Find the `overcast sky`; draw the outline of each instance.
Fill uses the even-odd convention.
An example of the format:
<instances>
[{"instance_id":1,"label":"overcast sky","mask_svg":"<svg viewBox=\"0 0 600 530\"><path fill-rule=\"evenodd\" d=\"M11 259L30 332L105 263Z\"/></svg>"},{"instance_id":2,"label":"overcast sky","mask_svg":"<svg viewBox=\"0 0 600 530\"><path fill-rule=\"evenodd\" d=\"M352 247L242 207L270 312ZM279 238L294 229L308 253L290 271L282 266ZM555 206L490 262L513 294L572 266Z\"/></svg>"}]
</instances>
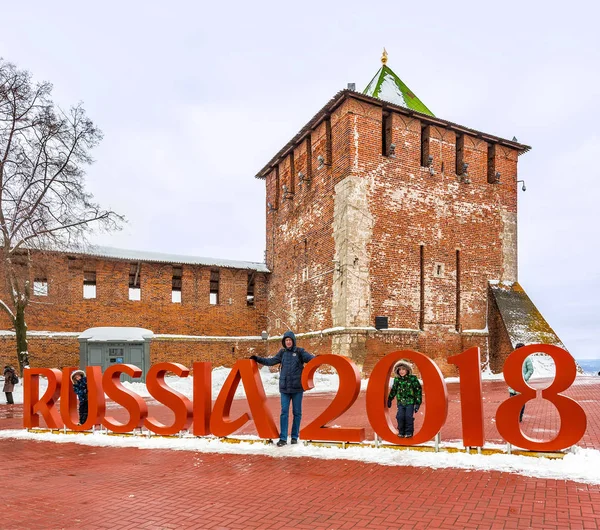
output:
<instances>
[{"instance_id":1,"label":"overcast sky","mask_svg":"<svg viewBox=\"0 0 600 530\"><path fill-rule=\"evenodd\" d=\"M96 243L125 248L254 261L264 261L264 183L253 176L338 91L353 81L361 91L378 71L382 46L388 48L389 65L439 118L533 146L532 151L520 157L519 178L526 180L527 192L519 192L519 281L575 357L599 358L600 288L599 238L600 220L600 133L600 60L599 1L546 2L416 1L276 2L107 1L91 3L59 0L18 2L1 1L0 55L33 73L35 79L52 81L55 101L65 107L82 100L89 115L104 132L104 140L94 153L96 162L88 172L88 188L100 203L125 215L130 222L120 234L95 237Z\"/></svg>"}]
</instances>

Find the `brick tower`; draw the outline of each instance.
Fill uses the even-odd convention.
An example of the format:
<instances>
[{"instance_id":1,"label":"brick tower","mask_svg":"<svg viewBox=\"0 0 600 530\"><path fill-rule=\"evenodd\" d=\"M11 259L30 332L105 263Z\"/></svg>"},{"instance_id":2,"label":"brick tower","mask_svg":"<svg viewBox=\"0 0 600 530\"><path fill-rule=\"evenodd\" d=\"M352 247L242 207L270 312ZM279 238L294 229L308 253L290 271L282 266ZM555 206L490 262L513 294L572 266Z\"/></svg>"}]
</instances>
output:
<instances>
[{"instance_id":1,"label":"brick tower","mask_svg":"<svg viewBox=\"0 0 600 530\"><path fill-rule=\"evenodd\" d=\"M455 368L445 360L471 346L481 346L483 359L496 372L517 342L562 344L519 285L517 274L517 158L530 147L436 118L387 65L385 50L381 68L362 94L350 89L338 92L256 176L266 182L267 265L271 272L268 287L268 332L278 336L290 327L298 333L307 347L321 353L328 351L351 357L367 374L382 356L397 349L415 349L431 356L446 375L454 374Z\"/></svg>"}]
</instances>

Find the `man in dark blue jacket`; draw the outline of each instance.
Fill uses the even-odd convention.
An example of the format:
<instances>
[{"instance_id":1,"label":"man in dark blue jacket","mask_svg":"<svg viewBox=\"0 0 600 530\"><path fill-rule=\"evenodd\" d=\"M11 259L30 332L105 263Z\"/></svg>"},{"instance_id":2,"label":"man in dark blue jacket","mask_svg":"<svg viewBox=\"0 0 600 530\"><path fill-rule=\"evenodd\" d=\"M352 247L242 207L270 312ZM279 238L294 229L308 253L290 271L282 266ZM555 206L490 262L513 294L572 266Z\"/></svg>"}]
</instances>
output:
<instances>
[{"instance_id":1,"label":"man in dark blue jacket","mask_svg":"<svg viewBox=\"0 0 600 530\"><path fill-rule=\"evenodd\" d=\"M273 366L277 364L281 364L279 387L281 396L280 439L276 446L281 447L287 444L290 400L292 404L293 415L292 430L291 434L292 438L291 443L295 445L298 441L302 411L302 399L304 390L302 386L301 379L304 364L312 360L315 356L296 346L296 339L293 331L287 331L283 336L282 343L283 347L275 356L267 358L258 357L254 355L249 358L265 366Z\"/></svg>"}]
</instances>

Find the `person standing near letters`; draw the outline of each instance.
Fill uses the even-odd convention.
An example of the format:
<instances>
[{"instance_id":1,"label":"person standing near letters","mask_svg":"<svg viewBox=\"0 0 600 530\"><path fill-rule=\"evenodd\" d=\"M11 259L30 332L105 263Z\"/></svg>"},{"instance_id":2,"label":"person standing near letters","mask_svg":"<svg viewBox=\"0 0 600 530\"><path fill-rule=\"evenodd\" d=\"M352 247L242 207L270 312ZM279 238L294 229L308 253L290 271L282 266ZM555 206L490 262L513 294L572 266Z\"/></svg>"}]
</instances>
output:
<instances>
[{"instance_id":1,"label":"person standing near letters","mask_svg":"<svg viewBox=\"0 0 600 530\"><path fill-rule=\"evenodd\" d=\"M297 445L298 441L302 412L302 400L304 391L301 380L304 364L316 357L302 348L296 347L296 339L293 331L286 331L282 339L282 347L274 357L264 358L253 355L249 358L260 364L270 366L281 364L279 387L281 399L280 432L280 439L277 443L278 448L287 445L290 401L292 403L293 417L291 436L291 443Z\"/></svg>"},{"instance_id":2,"label":"person standing near letters","mask_svg":"<svg viewBox=\"0 0 600 530\"><path fill-rule=\"evenodd\" d=\"M6 399L8 405L14 405L13 395L12 394L14 389L16 377L16 373L13 367L9 365L6 365L3 372L4 377L4 381L3 392L5 393Z\"/></svg>"},{"instance_id":3,"label":"person standing near letters","mask_svg":"<svg viewBox=\"0 0 600 530\"><path fill-rule=\"evenodd\" d=\"M529 356L528 356L523 364L522 371L524 381L527 382L531 377L534 371L533 364ZM519 422L523 422L523 418L525 409L525 405L522 406L519 417ZM510 387L508 388L510 397L514 397L518 394L515 390ZM517 343L514 349L518 349L526 345L523 343Z\"/></svg>"},{"instance_id":4,"label":"person standing near letters","mask_svg":"<svg viewBox=\"0 0 600 530\"><path fill-rule=\"evenodd\" d=\"M81 370L77 370L72 373L71 378L73 384L73 388L78 398L79 402L78 413L79 411L79 425L83 425L87 421L88 413L88 396L87 379L84 372Z\"/></svg>"},{"instance_id":5,"label":"person standing near letters","mask_svg":"<svg viewBox=\"0 0 600 530\"><path fill-rule=\"evenodd\" d=\"M393 371L395 375L391 390L388 396L387 403L388 408L391 408L394 396L397 400L397 413L396 417L398 424L398 436L401 438L411 438L414 433L414 416L418 411L422 402L422 387L417 377L412 372L412 366L408 361L402 360L395 364Z\"/></svg>"}]
</instances>

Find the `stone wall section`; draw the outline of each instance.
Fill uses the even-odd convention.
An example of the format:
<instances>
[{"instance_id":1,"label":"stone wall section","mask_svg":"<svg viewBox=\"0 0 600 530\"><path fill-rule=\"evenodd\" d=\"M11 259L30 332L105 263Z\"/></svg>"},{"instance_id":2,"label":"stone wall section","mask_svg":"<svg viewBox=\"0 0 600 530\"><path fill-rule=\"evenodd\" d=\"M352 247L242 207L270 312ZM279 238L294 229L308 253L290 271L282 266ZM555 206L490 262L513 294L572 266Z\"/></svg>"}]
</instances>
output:
<instances>
[{"instance_id":1,"label":"stone wall section","mask_svg":"<svg viewBox=\"0 0 600 530\"><path fill-rule=\"evenodd\" d=\"M330 270L317 290L304 291L309 297L298 296L301 274L280 255L272 262L269 305L287 307L291 317L287 324L300 333L330 328L342 330L331 337L333 352L353 358L367 374L383 352L409 347L432 356L447 375L457 372L445 359L473 345L481 346L483 362L488 360L488 280L514 281L517 273L516 205L517 149L495 145L467 131L462 135L463 159L469 165L466 174L457 170L456 149L459 133L442 125L428 123L358 99L348 98L331 115L333 166L325 168L314 183L321 182L321 175L331 175L333 187L321 188L320 194L294 196L294 206L272 226L280 247L291 249L309 232L327 231L327 252L309 252L304 262L309 269ZM311 133L313 159L323 150L317 139L324 139L324 121ZM388 316L389 331L374 331L375 316ZM295 169L304 167L302 143L294 151ZM273 326L269 321L269 332L282 333L287 325ZM331 307L331 320L315 308ZM384 153L384 145L394 144L393 156ZM385 118L392 138L383 139ZM279 172L287 174L289 163L282 161ZM371 328L366 334L355 328ZM426 159L433 156L431 168ZM319 215L312 215L317 204Z\"/></svg>"},{"instance_id":2,"label":"stone wall section","mask_svg":"<svg viewBox=\"0 0 600 530\"><path fill-rule=\"evenodd\" d=\"M130 262L109 259L78 257L57 253L35 260L36 265L32 275L46 278L48 282L48 296L33 296L27 309L26 320L30 331L51 331L82 332L90 327L111 326L140 327L149 329L155 333L218 336L258 336L266 327L267 291L267 273L255 273L255 300L252 306L247 305L248 270L190 265L183 265L181 303L172 302L173 264L142 262L140 270L141 301L129 300L129 282ZM83 296L83 271L96 271L96 298L86 300ZM219 304L211 305L209 299L211 270L219 270ZM11 329L9 320L3 312L0 320L3 329ZM2 298L8 294L3 290Z\"/></svg>"},{"instance_id":3,"label":"stone wall section","mask_svg":"<svg viewBox=\"0 0 600 530\"><path fill-rule=\"evenodd\" d=\"M251 355L265 356L267 351L266 341L256 338L235 338L220 340L202 337L191 337L163 336L159 335L151 341L150 350L150 359L152 364L160 362L178 362L191 369L194 362L211 362L214 368L221 366L230 367L240 358L247 358ZM34 333L29 333L28 340L31 366L40 367L62 368L69 366L79 366L79 343L77 336L41 335ZM0 338L0 359L4 359L6 363L14 364L16 357L14 336L3 334Z\"/></svg>"},{"instance_id":4,"label":"stone wall section","mask_svg":"<svg viewBox=\"0 0 600 530\"><path fill-rule=\"evenodd\" d=\"M65 255L57 256L48 264L49 296L34 298L27 317L30 330L78 331L97 326L134 326L147 328L158 334L189 335L198 339L155 341L152 358L193 360L203 355L228 364L261 348L270 355L280 349L279 337L288 329L293 329L314 353L335 353L351 357L367 375L380 357L393 350L410 348L434 358L446 376L457 374L447 358L475 344L482 348L482 357L497 371L505 349L499 322L488 296L488 281L517 281L517 149L493 143L482 134L457 130L438 120L400 112L350 95L344 98L276 161L265 178L266 262L270 274L256 273L255 306L246 306L247 271L220 267L219 305L209 305L210 267L183 265L182 304L171 303L172 264L141 263L141 301L128 301L129 262L103 259L70 259ZM91 267L97 272L97 299L83 300L83 272ZM457 171L456 153L459 142L468 172ZM388 317L389 330L374 330L376 316ZM250 346L252 340L265 329L273 339ZM229 337L227 344L206 340L211 336ZM40 351L59 351L56 347L40 344ZM237 343L235 337L248 337L249 342Z\"/></svg>"},{"instance_id":5,"label":"stone wall section","mask_svg":"<svg viewBox=\"0 0 600 530\"><path fill-rule=\"evenodd\" d=\"M333 326L332 306L334 283L336 276L334 229L334 197L337 184L347 176L349 163L347 144L350 130L345 106L342 105L312 131L310 138L302 141L286 155L266 177L266 203L276 207L267 214L267 265L271 272L269 280L268 293L267 329L271 335L280 335L288 329L307 331L327 329ZM282 187L285 181L289 192L293 181L294 193L286 195ZM301 182L297 173L310 176L310 182ZM319 163L319 157L323 157L323 163ZM331 132L329 141L328 128Z\"/></svg>"}]
</instances>

